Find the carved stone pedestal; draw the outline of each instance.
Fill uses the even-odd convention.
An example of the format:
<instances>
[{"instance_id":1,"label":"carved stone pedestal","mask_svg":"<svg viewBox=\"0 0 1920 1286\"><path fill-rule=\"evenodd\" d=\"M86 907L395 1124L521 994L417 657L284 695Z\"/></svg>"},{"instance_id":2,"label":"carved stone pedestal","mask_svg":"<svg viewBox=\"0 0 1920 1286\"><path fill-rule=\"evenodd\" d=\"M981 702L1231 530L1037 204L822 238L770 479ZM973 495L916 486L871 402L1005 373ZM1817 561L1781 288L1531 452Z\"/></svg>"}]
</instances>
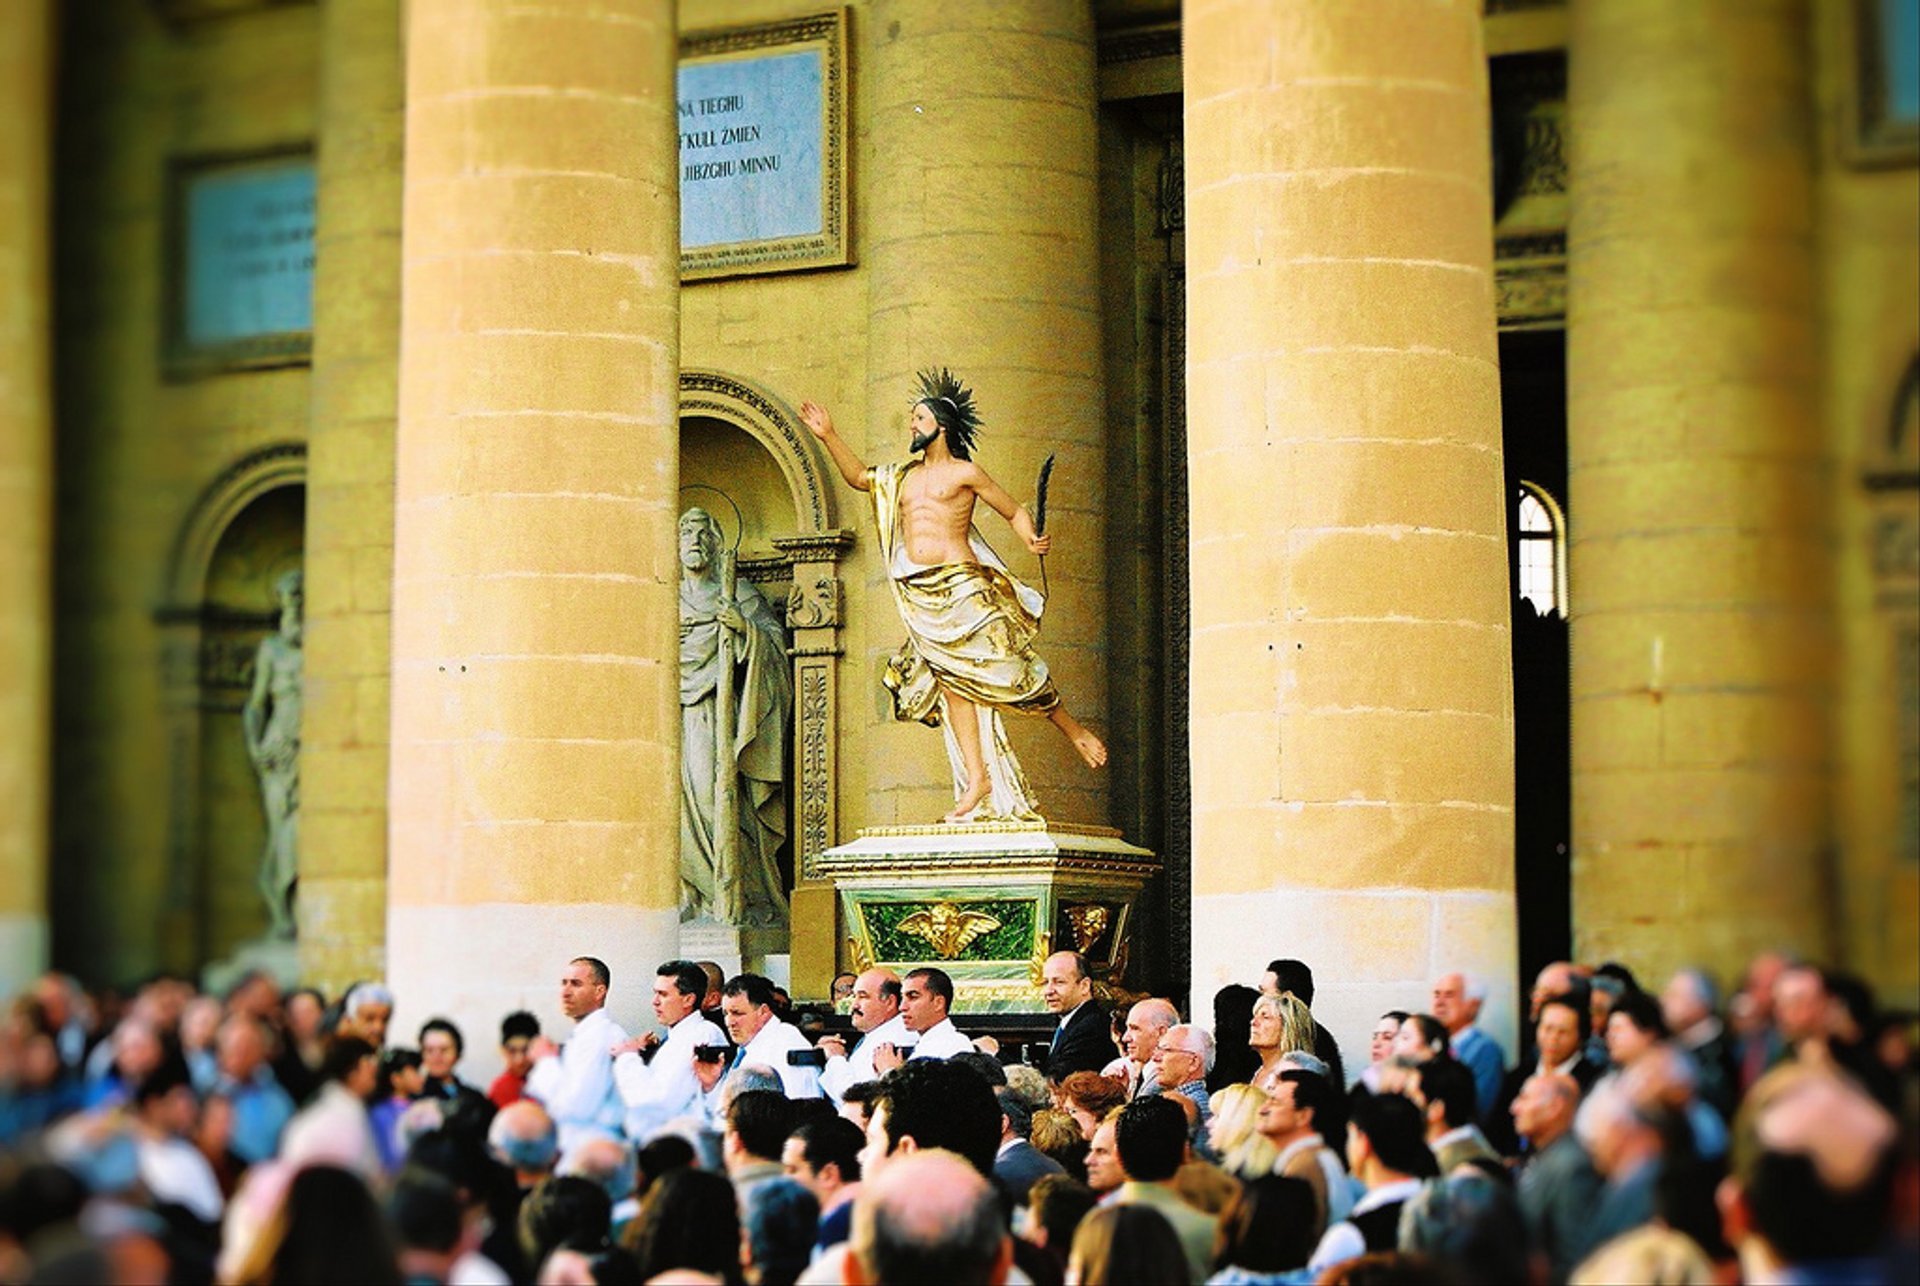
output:
<instances>
[{"instance_id":1,"label":"carved stone pedestal","mask_svg":"<svg viewBox=\"0 0 1920 1286\"><path fill-rule=\"evenodd\" d=\"M1098 979L1119 987L1126 973L1133 911L1144 884L1161 870L1153 853L1125 842L1115 830L1038 822L870 828L854 841L823 852L817 869L837 890L842 933L840 967L858 971L878 964L899 971L934 964L954 978L956 1013L1039 1011L1042 963L1054 950L1077 949L1089 956Z\"/></svg>"}]
</instances>

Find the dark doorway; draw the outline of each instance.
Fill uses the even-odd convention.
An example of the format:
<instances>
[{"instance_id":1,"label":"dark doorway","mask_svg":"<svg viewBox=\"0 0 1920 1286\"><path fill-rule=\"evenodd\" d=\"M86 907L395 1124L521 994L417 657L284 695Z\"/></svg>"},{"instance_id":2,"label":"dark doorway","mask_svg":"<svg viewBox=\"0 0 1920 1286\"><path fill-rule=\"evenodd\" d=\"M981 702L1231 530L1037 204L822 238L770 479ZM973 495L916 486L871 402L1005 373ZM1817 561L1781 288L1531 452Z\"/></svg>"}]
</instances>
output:
<instances>
[{"instance_id":1,"label":"dark doorway","mask_svg":"<svg viewBox=\"0 0 1920 1286\"><path fill-rule=\"evenodd\" d=\"M1520 995L1525 996L1542 965L1571 957L1569 672L1565 556L1567 473L1565 334L1561 329L1504 332L1499 336L1511 569L1515 730L1515 879L1519 937Z\"/></svg>"}]
</instances>

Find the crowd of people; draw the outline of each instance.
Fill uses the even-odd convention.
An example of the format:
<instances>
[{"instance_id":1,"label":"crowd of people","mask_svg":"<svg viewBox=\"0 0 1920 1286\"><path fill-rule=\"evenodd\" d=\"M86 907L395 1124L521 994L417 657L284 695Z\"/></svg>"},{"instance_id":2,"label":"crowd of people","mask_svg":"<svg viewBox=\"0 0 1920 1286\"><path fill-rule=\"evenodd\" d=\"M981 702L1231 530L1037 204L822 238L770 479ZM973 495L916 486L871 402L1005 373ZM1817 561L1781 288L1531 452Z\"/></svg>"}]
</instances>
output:
<instances>
[{"instance_id":1,"label":"crowd of people","mask_svg":"<svg viewBox=\"0 0 1920 1286\"><path fill-rule=\"evenodd\" d=\"M653 1025L631 1035L607 1011L615 978L591 956L564 963L558 993L568 1030L547 1033L529 1012L504 1015L498 1031L502 1072L483 1089L461 1078L467 1035L443 1017L392 1033L393 994L372 981L330 998L252 975L218 998L165 976L120 999L49 974L10 1006L0 1029L0 1282L481 1283L1256 1283L1867 1282L1920 1280L1919 1102L1911 1015L1880 1015L1863 983L1778 953L1757 957L1726 1002L1706 973L1685 970L1649 991L1622 965L1550 964L1533 985L1517 1063L1479 1024L1483 983L1454 972L1377 1021L1363 1063L1314 1018L1314 975L1300 960L1273 960L1257 986L1224 987L1207 1024L1154 996L1107 1009L1085 958L1067 951L1046 960L1039 998L1055 1019L1050 1041L1007 1050L955 1027L953 981L939 968L840 976L832 998L852 1029L802 1008L765 977L678 959L621 986L650 987Z\"/></svg>"}]
</instances>

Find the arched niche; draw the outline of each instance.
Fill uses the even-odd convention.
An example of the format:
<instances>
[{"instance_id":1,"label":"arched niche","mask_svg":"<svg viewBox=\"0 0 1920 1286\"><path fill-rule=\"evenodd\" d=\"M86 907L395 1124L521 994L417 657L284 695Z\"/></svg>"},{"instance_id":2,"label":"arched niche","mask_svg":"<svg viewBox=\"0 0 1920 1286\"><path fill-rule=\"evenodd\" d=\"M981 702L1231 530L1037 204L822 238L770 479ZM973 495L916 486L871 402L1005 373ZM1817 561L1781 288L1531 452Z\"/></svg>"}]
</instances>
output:
<instances>
[{"instance_id":1,"label":"arched niche","mask_svg":"<svg viewBox=\"0 0 1920 1286\"><path fill-rule=\"evenodd\" d=\"M182 522L168 560L164 603L155 615L160 634L170 771L168 857L161 926L163 956L171 968L197 970L261 936L268 919L257 881L266 828L257 783L245 749L241 718L260 641L277 627L278 613L272 587L282 573L301 567L304 555L306 459L304 446L282 443L243 456L208 485Z\"/></svg>"},{"instance_id":2,"label":"arched niche","mask_svg":"<svg viewBox=\"0 0 1920 1286\"><path fill-rule=\"evenodd\" d=\"M794 712L789 797L795 892L794 914L796 966L801 953L806 887L816 882L818 854L838 842L834 784L837 738L837 689L843 595L837 564L854 539L851 532L836 526L835 477L793 408L781 397L749 380L722 372L695 368L683 370L680 378L681 508L696 504L715 512L725 531L741 528L739 569L783 608L792 641ZM741 510L737 521L728 506L700 487L722 490ZM832 916L830 893L826 905L829 954Z\"/></svg>"}]
</instances>

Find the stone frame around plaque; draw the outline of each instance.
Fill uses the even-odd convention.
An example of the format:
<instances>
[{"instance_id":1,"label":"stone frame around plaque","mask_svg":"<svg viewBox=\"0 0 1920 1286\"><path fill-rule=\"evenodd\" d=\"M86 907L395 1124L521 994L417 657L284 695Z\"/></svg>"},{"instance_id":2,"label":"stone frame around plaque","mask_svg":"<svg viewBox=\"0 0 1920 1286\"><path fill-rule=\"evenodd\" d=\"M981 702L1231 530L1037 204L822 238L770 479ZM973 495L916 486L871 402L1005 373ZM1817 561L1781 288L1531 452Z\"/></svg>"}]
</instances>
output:
<instances>
[{"instance_id":1,"label":"stone frame around plaque","mask_svg":"<svg viewBox=\"0 0 1920 1286\"><path fill-rule=\"evenodd\" d=\"M1862 169L1920 165L1920 111L1902 111L1891 101L1890 58L1900 56L1885 37L1892 6L1914 0L1852 0L1843 5L1845 36L1841 43L1845 63L1841 77L1841 153L1847 162Z\"/></svg>"},{"instance_id":2,"label":"stone frame around plaque","mask_svg":"<svg viewBox=\"0 0 1920 1286\"><path fill-rule=\"evenodd\" d=\"M196 154L172 158L168 164L164 226L162 311L162 368L168 380L183 380L216 374L310 364L312 345L312 292L315 218L310 204L304 215L282 211L279 226L269 224L261 234L256 263L262 276L274 273L305 277L303 304L296 296L283 296L267 310L274 320L252 328L237 326L214 337L195 333L196 268L193 252L196 239L211 230L196 223L195 198L211 184L257 174L264 180L276 172L295 177L295 191L314 185L315 149L308 141L243 152ZM265 267L289 258L296 261L292 267ZM303 320L305 324L279 325L273 322Z\"/></svg>"},{"instance_id":3,"label":"stone frame around plaque","mask_svg":"<svg viewBox=\"0 0 1920 1286\"><path fill-rule=\"evenodd\" d=\"M848 10L841 8L750 26L686 33L680 40L680 70L742 67L755 61L783 59L793 54L819 54L818 165L818 219L817 228L688 244L686 138L718 124L713 118L686 115L686 101L682 102L680 166L682 197L682 282L843 266L853 263L851 235L850 127L847 52ZM761 158L729 155L723 126L718 126L708 165L747 162ZM736 182L757 176L735 172L718 182ZM742 116L741 125L758 124Z\"/></svg>"}]
</instances>

